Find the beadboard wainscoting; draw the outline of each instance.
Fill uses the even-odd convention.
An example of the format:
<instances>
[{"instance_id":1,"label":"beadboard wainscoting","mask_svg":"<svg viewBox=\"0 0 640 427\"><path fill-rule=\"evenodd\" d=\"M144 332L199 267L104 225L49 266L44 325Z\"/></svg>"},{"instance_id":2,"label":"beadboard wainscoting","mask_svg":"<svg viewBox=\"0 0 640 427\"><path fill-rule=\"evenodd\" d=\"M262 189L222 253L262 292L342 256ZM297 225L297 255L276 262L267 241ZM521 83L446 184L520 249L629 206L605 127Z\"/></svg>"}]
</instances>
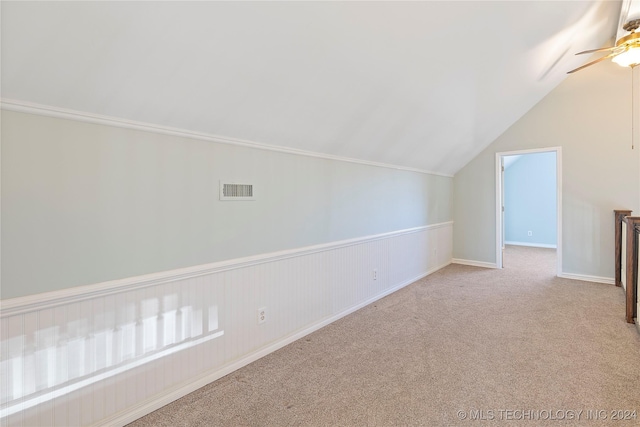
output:
<instances>
[{"instance_id":1,"label":"beadboard wainscoting","mask_svg":"<svg viewBox=\"0 0 640 427\"><path fill-rule=\"evenodd\" d=\"M452 222L438 224L326 244L159 273L2 301L2 329L0 425L27 426L123 425L164 405L449 264L452 256ZM258 309L264 309L264 321L260 323Z\"/></svg>"}]
</instances>

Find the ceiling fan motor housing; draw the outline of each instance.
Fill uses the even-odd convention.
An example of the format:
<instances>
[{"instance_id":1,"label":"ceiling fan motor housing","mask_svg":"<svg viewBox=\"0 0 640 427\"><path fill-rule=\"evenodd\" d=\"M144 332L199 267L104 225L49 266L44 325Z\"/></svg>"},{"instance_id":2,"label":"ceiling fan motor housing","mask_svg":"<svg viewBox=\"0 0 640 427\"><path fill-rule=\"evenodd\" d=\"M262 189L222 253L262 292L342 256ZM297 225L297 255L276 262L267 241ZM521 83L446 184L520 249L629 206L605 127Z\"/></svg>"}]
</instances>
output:
<instances>
[{"instance_id":1,"label":"ceiling fan motor housing","mask_svg":"<svg viewBox=\"0 0 640 427\"><path fill-rule=\"evenodd\" d=\"M623 29L626 31L633 32L637 29L640 28L640 19L634 19L636 20L631 20L625 24L624 23Z\"/></svg>"}]
</instances>

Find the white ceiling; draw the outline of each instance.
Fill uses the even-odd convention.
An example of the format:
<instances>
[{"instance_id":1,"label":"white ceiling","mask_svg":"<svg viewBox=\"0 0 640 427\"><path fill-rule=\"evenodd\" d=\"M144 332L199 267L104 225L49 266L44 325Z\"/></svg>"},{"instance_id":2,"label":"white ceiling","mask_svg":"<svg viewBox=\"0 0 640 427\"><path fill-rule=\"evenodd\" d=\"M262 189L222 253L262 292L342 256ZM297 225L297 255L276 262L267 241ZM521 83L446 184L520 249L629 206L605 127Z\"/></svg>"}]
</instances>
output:
<instances>
[{"instance_id":1,"label":"white ceiling","mask_svg":"<svg viewBox=\"0 0 640 427\"><path fill-rule=\"evenodd\" d=\"M257 142L449 174L456 172L566 77L565 72L587 61L588 57L572 55L578 51L607 45L614 40L620 9L620 2L548 1L297 2L2 2L2 98L56 107Z\"/></svg>"}]
</instances>

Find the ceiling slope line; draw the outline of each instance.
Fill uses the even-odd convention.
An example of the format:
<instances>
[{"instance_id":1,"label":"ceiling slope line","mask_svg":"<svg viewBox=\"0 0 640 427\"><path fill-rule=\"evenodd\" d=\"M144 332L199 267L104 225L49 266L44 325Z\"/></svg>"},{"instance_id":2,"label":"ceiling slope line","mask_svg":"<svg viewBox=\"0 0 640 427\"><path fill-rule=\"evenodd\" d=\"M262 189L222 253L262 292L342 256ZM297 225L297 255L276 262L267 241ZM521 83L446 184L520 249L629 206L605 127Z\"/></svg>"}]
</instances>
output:
<instances>
[{"instance_id":1,"label":"ceiling slope line","mask_svg":"<svg viewBox=\"0 0 640 427\"><path fill-rule=\"evenodd\" d=\"M67 109L11 99L0 98L0 108L3 110L64 119L94 124L111 126L120 128L138 130L153 133L187 138L211 142L283 153L346 162L391 169L452 178L454 175L403 166L334 155L263 143L247 140L191 131L183 129L130 120Z\"/></svg>"}]
</instances>

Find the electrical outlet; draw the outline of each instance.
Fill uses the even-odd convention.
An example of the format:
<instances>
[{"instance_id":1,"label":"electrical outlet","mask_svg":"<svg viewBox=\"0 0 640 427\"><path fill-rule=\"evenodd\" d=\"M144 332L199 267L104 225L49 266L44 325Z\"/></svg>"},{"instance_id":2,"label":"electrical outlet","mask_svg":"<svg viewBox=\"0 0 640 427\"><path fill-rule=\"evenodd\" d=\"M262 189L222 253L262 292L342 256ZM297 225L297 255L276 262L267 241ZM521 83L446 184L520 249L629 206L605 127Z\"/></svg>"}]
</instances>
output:
<instances>
[{"instance_id":1,"label":"electrical outlet","mask_svg":"<svg viewBox=\"0 0 640 427\"><path fill-rule=\"evenodd\" d=\"M532 231L528 231L528 236L532 236Z\"/></svg>"},{"instance_id":2,"label":"electrical outlet","mask_svg":"<svg viewBox=\"0 0 640 427\"><path fill-rule=\"evenodd\" d=\"M373 280L377 280L377 269L374 269L373 272L372 276Z\"/></svg>"},{"instance_id":3,"label":"electrical outlet","mask_svg":"<svg viewBox=\"0 0 640 427\"><path fill-rule=\"evenodd\" d=\"M262 324L266 322L266 307L263 307L258 309L258 324Z\"/></svg>"}]
</instances>

